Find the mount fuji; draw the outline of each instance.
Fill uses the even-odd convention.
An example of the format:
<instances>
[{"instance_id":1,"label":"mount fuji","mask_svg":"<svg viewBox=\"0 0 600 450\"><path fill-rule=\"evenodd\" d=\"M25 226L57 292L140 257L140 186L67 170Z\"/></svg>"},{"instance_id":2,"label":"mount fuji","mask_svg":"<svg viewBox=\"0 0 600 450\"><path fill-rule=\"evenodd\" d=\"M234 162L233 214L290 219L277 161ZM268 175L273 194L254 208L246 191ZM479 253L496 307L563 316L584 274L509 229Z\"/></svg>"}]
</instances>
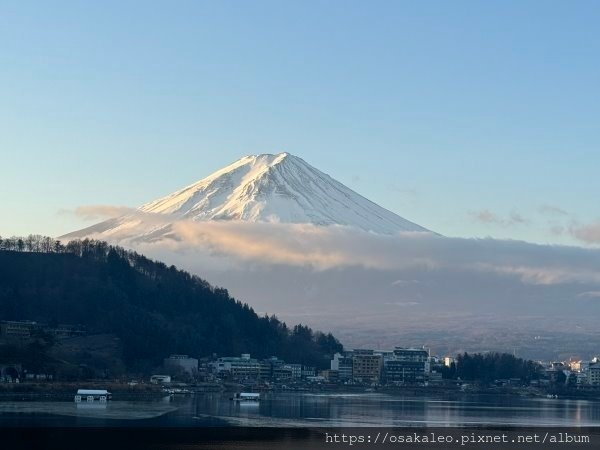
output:
<instances>
[{"instance_id":1,"label":"mount fuji","mask_svg":"<svg viewBox=\"0 0 600 450\"><path fill-rule=\"evenodd\" d=\"M199 181L162 198L146 203L133 212L63 236L63 238L77 238L92 235L107 239L133 231L143 229L143 235L136 237L145 240L155 240L168 235L171 231L169 221L188 220L196 222L205 221L234 221L309 224L320 226L340 225L378 234L394 234L400 232L428 232L425 228L407 220L365 198L303 160L288 153L248 155ZM152 216L162 218L158 223L152 220Z\"/></svg>"},{"instance_id":2,"label":"mount fuji","mask_svg":"<svg viewBox=\"0 0 600 450\"><path fill-rule=\"evenodd\" d=\"M169 195L136 208L119 210L121 215L62 237L67 240L88 237L115 243L199 275L218 286L225 286L234 297L243 299L261 314L276 314L280 319L334 332L349 348L383 348L397 345L418 346L426 344L442 354L455 354L460 351L501 351L518 348L521 355L551 359L577 355L596 355L600 342L596 317L600 316L600 251L487 239L442 237L377 205L295 156L282 153L246 156L199 181Z\"/></svg>"}]
</instances>

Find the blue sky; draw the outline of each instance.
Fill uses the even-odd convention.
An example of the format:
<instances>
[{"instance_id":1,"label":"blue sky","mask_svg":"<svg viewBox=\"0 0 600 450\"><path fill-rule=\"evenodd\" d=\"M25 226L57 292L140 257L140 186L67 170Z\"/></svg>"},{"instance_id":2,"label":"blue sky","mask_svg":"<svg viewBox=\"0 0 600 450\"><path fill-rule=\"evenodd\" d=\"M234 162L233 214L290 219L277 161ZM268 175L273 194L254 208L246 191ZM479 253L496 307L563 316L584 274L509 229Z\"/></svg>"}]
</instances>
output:
<instances>
[{"instance_id":1,"label":"blue sky","mask_svg":"<svg viewBox=\"0 0 600 450\"><path fill-rule=\"evenodd\" d=\"M417 223L448 236L513 238L545 243L594 243L575 239L569 230L595 227L600 219L598 196L600 189L600 35L598 2L475 2L229 1L197 2L13 2L0 3L0 156L2 161L0 231L2 235L35 233L59 235L87 225L71 213L77 206L101 204L135 206L191 183L246 154L287 151L301 157L372 200Z\"/></svg>"}]
</instances>

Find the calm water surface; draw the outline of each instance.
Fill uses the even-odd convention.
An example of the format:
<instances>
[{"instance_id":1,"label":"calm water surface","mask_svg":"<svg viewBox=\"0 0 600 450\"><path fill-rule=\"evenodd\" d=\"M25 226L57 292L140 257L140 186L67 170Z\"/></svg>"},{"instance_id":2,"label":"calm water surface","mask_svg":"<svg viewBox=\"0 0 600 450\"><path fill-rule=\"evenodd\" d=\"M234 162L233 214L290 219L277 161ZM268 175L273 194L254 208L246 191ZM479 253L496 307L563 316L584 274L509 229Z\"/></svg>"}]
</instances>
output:
<instances>
[{"instance_id":1,"label":"calm water surface","mask_svg":"<svg viewBox=\"0 0 600 450\"><path fill-rule=\"evenodd\" d=\"M68 402L0 402L0 426L7 426L122 426L269 426L273 427L384 426L452 426L485 425L541 426L600 426L600 401L554 399L532 399L498 396L465 396L459 400L369 393L357 394L272 393L263 395L259 404L231 402L231 394L209 393L187 398L170 398L149 402L127 402L115 400L105 405Z\"/></svg>"}]
</instances>

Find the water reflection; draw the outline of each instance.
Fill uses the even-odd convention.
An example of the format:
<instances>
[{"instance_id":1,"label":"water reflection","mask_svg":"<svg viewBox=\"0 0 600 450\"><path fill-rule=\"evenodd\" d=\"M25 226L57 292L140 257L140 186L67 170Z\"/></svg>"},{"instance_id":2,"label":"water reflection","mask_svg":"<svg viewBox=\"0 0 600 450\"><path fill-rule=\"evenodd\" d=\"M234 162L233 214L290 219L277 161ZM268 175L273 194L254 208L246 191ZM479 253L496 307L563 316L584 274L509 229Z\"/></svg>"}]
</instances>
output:
<instances>
[{"instance_id":1,"label":"water reflection","mask_svg":"<svg viewBox=\"0 0 600 450\"><path fill-rule=\"evenodd\" d=\"M468 396L453 398L420 397L371 393L361 394L268 393L262 395L259 403L230 401L231 394L207 393L189 397L168 397L154 401L113 401L106 403L40 402L0 402L0 425L113 426L224 426L316 427L323 426L453 426L486 425L543 426L600 426L600 402L595 401L513 397L507 396Z\"/></svg>"},{"instance_id":2,"label":"water reflection","mask_svg":"<svg viewBox=\"0 0 600 450\"><path fill-rule=\"evenodd\" d=\"M502 396L476 396L450 400L436 398L408 397L380 394L312 394L278 393L263 395L261 403L249 405L230 401L228 395L214 394L202 395L192 399L186 409L192 409L196 418L218 417L234 425L264 425L291 424L325 426L378 426L382 425L399 426L415 425L440 426L479 425L582 426L600 426L600 402L582 400L536 399Z\"/></svg>"},{"instance_id":3,"label":"water reflection","mask_svg":"<svg viewBox=\"0 0 600 450\"><path fill-rule=\"evenodd\" d=\"M93 410L106 410L109 403L105 402L77 402L75 403L77 411L78 410L84 411Z\"/></svg>"}]
</instances>

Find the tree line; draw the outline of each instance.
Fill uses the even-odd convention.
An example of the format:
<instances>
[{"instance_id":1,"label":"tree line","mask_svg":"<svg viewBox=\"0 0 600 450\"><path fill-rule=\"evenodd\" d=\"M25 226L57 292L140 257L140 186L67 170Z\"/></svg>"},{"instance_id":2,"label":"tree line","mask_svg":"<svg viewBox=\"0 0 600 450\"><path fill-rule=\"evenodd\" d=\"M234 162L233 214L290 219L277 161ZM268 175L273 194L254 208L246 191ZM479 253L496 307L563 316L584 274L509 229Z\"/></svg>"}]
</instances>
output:
<instances>
[{"instance_id":1,"label":"tree line","mask_svg":"<svg viewBox=\"0 0 600 450\"><path fill-rule=\"evenodd\" d=\"M4 238L0 235L0 250L27 252L61 253L65 252L65 247L60 240L57 240L47 236L31 234L25 237L13 236Z\"/></svg>"},{"instance_id":2,"label":"tree line","mask_svg":"<svg viewBox=\"0 0 600 450\"><path fill-rule=\"evenodd\" d=\"M510 354L493 352L484 354L478 353L470 354L466 352L458 355L455 361L448 367L444 367L442 373L444 378L453 379L457 379L487 383L502 379L506 379L517 378L525 382L528 382L540 378L542 371L541 365L533 361L520 358Z\"/></svg>"},{"instance_id":3,"label":"tree line","mask_svg":"<svg viewBox=\"0 0 600 450\"><path fill-rule=\"evenodd\" d=\"M127 367L143 369L158 363L171 353L183 353L198 357L213 355L226 356L249 353L257 357L278 356L288 361L326 368L331 354L342 350L342 346L332 334L315 331L304 325L289 327L275 316L258 316L250 306L230 296L226 289L212 286L202 278L124 248L93 239L73 240L66 243L44 236L32 235L25 237L0 238L0 318L4 320L35 320L47 323L83 324L90 332L116 334L123 344L123 360Z\"/></svg>"}]
</instances>

